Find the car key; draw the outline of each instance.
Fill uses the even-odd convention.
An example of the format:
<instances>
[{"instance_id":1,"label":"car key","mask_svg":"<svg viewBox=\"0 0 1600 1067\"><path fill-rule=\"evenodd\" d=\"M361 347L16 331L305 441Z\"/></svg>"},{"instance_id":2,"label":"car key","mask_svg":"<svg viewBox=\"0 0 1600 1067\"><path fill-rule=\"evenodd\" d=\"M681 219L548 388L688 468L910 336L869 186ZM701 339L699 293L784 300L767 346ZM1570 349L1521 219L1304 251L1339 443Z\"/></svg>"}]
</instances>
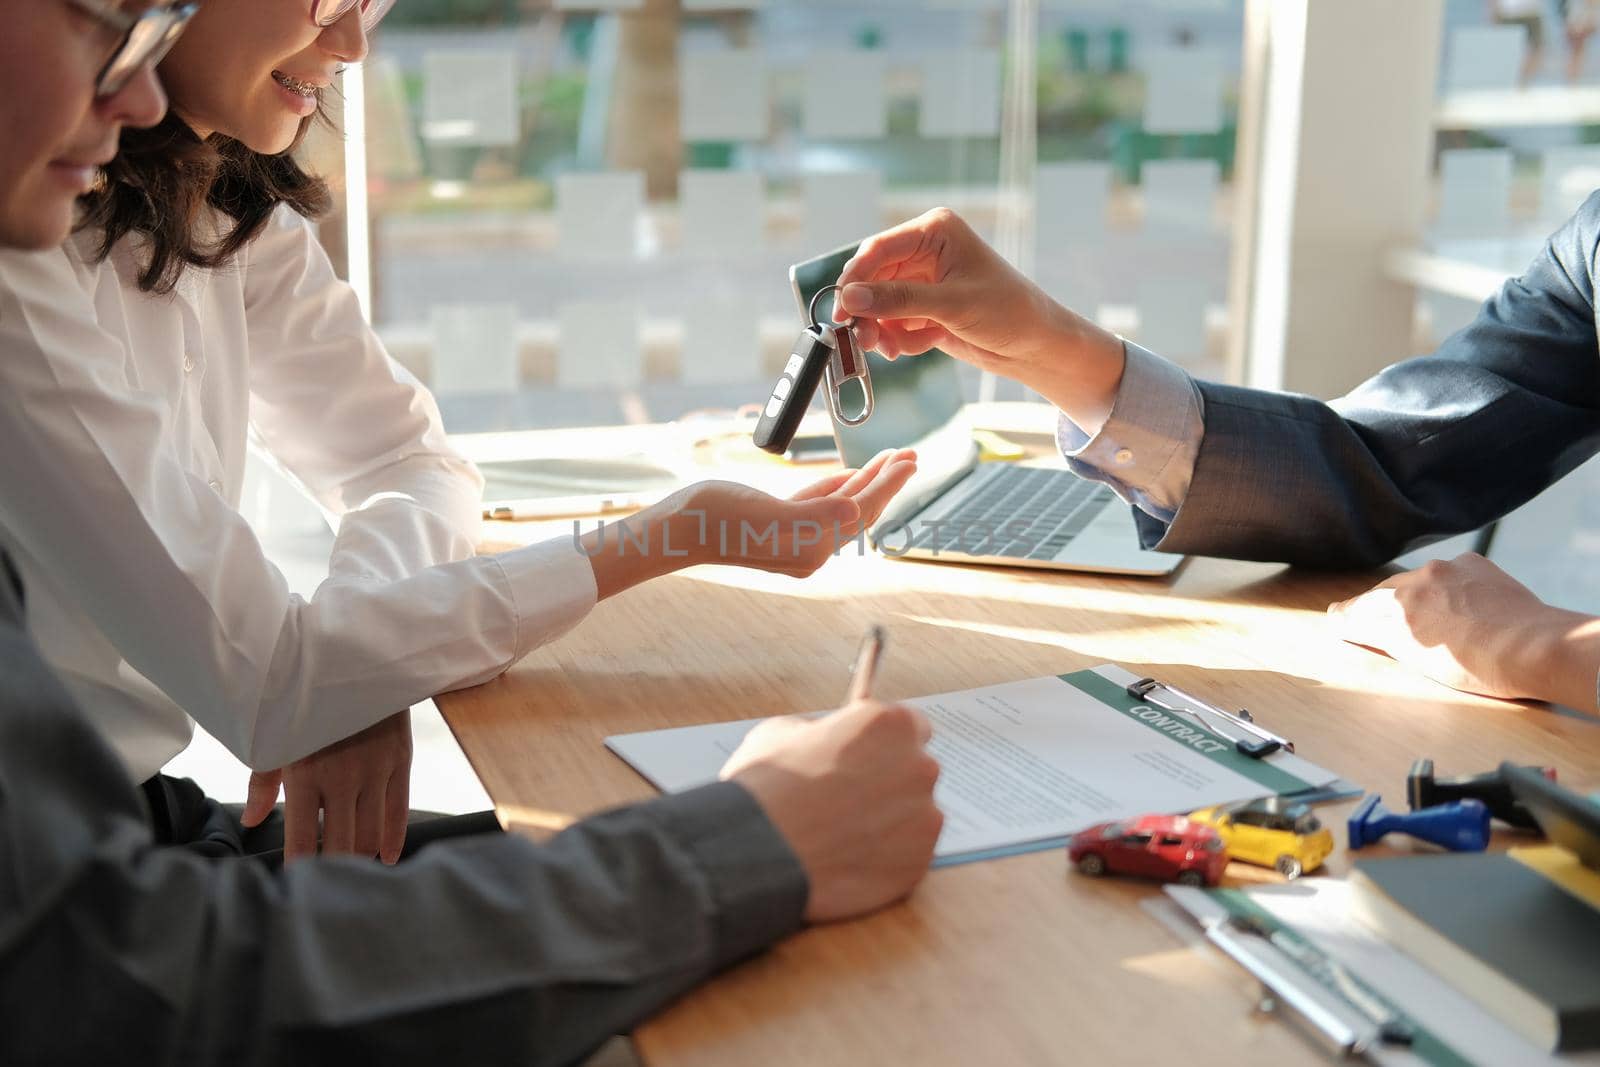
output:
<instances>
[{"instance_id":1,"label":"car key","mask_svg":"<svg viewBox=\"0 0 1600 1067\"><path fill-rule=\"evenodd\" d=\"M784 454L795 435L833 353L827 337L827 327L814 324L804 330L794 345L783 372L760 415L753 437L756 446L772 454Z\"/></svg>"},{"instance_id":2,"label":"car key","mask_svg":"<svg viewBox=\"0 0 1600 1067\"><path fill-rule=\"evenodd\" d=\"M812 298L808 312L811 322L796 341L783 372L760 415L753 437L757 447L774 454L784 454L795 435L820 381L826 377L829 387L826 399L831 416L842 425L855 426L865 422L872 412L873 398L865 356L856 342L852 321L841 323L819 323L816 318L816 302L823 294L840 288L831 284L818 291ZM863 394L862 410L852 415L844 414L838 395L843 382L859 380Z\"/></svg>"}]
</instances>

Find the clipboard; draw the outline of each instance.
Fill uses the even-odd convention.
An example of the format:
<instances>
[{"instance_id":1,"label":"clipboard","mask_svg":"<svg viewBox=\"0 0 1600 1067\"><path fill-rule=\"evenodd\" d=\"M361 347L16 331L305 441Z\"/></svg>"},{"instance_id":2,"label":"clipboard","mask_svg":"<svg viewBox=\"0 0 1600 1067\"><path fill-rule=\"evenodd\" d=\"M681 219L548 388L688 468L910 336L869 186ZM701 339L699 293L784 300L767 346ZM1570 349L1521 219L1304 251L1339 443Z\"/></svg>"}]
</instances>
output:
<instances>
[{"instance_id":1,"label":"clipboard","mask_svg":"<svg viewBox=\"0 0 1600 1067\"><path fill-rule=\"evenodd\" d=\"M1268 1008L1330 1054L1395 1067L1423 1064L1435 1067L1593 1067L1600 1064L1600 1053L1550 1054L1482 1009L1465 993L1358 922L1350 909L1351 886L1343 879L1311 878L1287 885L1211 890L1172 886L1141 905L1186 945L1215 947L1221 955L1211 954L1220 969L1241 965L1262 984L1262 997L1255 1009ZM1287 945L1305 944L1316 953L1288 952L1257 934L1211 936L1211 928L1224 924L1233 929L1238 918L1258 929L1288 932ZM1372 1001L1410 1029L1410 1044L1387 1044L1377 1039ZM1353 1003L1340 981L1315 964L1318 957L1338 964L1366 1009Z\"/></svg>"}]
</instances>

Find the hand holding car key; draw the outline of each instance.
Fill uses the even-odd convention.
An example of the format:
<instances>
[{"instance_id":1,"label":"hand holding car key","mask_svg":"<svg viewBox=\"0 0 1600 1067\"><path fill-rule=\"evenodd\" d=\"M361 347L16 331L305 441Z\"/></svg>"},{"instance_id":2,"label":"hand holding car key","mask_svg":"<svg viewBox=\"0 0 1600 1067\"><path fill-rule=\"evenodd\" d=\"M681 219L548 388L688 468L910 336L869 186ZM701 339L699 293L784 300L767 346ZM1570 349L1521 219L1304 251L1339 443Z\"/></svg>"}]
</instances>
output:
<instances>
[{"instance_id":1,"label":"hand holding car key","mask_svg":"<svg viewBox=\"0 0 1600 1067\"><path fill-rule=\"evenodd\" d=\"M754 432L754 444L768 452L780 455L788 449L820 381L825 378L829 386L825 397L831 417L842 425L857 426L867 421L873 411L873 396L866 355L856 342L853 318L842 323L817 321L817 299L841 288L836 284L823 287L814 294L808 308L809 324L796 341L783 372L761 414ZM843 413L839 389L850 380L860 380L864 398L860 412L850 417Z\"/></svg>"}]
</instances>

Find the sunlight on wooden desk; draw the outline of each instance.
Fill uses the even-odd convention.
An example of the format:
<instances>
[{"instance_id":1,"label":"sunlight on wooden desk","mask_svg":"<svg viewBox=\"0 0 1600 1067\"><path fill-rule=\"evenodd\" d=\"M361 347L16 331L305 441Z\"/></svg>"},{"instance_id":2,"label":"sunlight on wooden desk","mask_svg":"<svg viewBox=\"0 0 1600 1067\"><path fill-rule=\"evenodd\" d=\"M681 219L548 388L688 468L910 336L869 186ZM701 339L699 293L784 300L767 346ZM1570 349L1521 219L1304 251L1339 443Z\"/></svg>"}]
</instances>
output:
<instances>
[{"instance_id":1,"label":"sunlight on wooden desk","mask_svg":"<svg viewBox=\"0 0 1600 1067\"><path fill-rule=\"evenodd\" d=\"M703 568L648 584L602 605L578 629L488 684L438 700L491 797L519 822L531 811L547 823L651 795L649 787L601 744L612 733L832 707L841 700L860 633L878 621L890 632L876 695L898 699L1070 671L1111 660L1153 674L1227 707L1248 706L1264 725L1295 740L1301 753L1404 806L1404 775L1415 756L1432 756L1443 773L1480 771L1502 760L1558 765L1563 780L1586 791L1600 786L1600 728L1592 719L1455 694L1328 634L1324 606L1370 586L1376 576L1296 573L1274 566L1193 559L1168 581L916 563L846 554L805 582L728 568ZM934 871L909 902L858 922L810 930L712 981L636 1033L638 1054L650 1065L1316 1063L1318 1055L1287 1026L1254 1014L1253 984L1237 969L1202 966L1138 905L1157 890L1147 883L1078 877L1056 851ZM1342 845L1349 803L1321 811ZM1234 865L1230 882L1272 877ZM1349 867L1342 847L1329 862L1334 874ZM545 534L571 537L570 523Z\"/></svg>"}]
</instances>

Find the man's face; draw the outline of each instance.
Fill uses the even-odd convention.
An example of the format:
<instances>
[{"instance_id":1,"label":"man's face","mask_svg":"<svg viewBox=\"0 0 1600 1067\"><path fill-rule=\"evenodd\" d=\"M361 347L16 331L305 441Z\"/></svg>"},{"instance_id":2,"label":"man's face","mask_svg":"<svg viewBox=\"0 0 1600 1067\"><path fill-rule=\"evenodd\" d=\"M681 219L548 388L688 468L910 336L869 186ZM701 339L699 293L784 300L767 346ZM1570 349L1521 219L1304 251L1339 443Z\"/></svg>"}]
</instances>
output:
<instances>
[{"instance_id":1,"label":"man's face","mask_svg":"<svg viewBox=\"0 0 1600 1067\"><path fill-rule=\"evenodd\" d=\"M120 41L118 33L68 0L0 0L0 132L0 246L39 249L62 242L71 229L75 200L89 190L100 167L114 156L123 125L152 126L165 112L166 100L152 72L142 70L118 94L96 99L94 82ZM135 14L150 6L148 0L107 1L110 5Z\"/></svg>"}]
</instances>

